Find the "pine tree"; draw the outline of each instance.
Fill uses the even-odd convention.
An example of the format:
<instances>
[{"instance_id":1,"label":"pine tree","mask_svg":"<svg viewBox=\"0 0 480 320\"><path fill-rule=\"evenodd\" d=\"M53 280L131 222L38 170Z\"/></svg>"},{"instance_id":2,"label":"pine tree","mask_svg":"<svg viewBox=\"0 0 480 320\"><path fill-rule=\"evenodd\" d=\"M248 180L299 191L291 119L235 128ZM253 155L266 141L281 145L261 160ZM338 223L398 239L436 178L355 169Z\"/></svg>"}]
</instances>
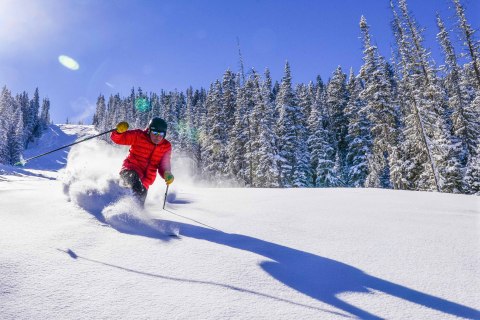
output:
<instances>
[{"instance_id":1,"label":"pine tree","mask_svg":"<svg viewBox=\"0 0 480 320\"><path fill-rule=\"evenodd\" d=\"M349 119L347 140L348 144L348 149L346 157L346 163L348 168L347 181L347 185L354 187L363 187L368 173L368 160L371 153L371 146L370 123L367 118L365 102L360 96L363 89L361 78L355 77L352 70L349 77L348 90L350 93L350 98L345 111L346 116Z\"/></svg>"},{"instance_id":2,"label":"pine tree","mask_svg":"<svg viewBox=\"0 0 480 320\"><path fill-rule=\"evenodd\" d=\"M437 15L437 24L440 30L437 36L444 52L445 60L444 72L446 73L445 80L446 91L448 96L448 102L449 106L452 110L451 117L451 128L453 135L460 140L462 147L462 154L461 161L464 166L468 158L469 154L475 154L477 141L480 134L479 129L478 115L468 107L471 101L461 68L458 64L457 60L457 56L443 22L439 15Z\"/></svg>"},{"instance_id":3,"label":"pine tree","mask_svg":"<svg viewBox=\"0 0 480 320\"><path fill-rule=\"evenodd\" d=\"M362 16L360 22L360 28L362 32L364 52L364 63L360 71L360 76L364 84L364 88L360 93L360 97L365 103L365 111L371 126L372 148L368 160L368 175L366 178L366 186L387 188L391 187L390 178L390 165L393 161L392 156L397 145L397 138L396 119L394 107L392 99L393 92L386 74L382 57L378 53L377 47L372 45L368 25L366 19Z\"/></svg>"},{"instance_id":4,"label":"pine tree","mask_svg":"<svg viewBox=\"0 0 480 320\"><path fill-rule=\"evenodd\" d=\"M193 87L189 87L186 93L185 130L181 132L180 136L181 138L182 150L184 150L190 161L191 159L190 171L193 176L197 173L197 170L199 158L199 148L198 131L195 125L195 110L196 104L198 100L198 90L196 90L194 94Z\"/></svg>"},{"instance_id":5,"label":"pine tree","mask_svg":"<svg viewBox=\"0 0 480 320\"><path fill-rule=\"evenodd\" d=\"M480 46L478 41L476 41L474 37L475 31L468 23L467 18L466 20L465 10L459 0L452 0L455 6L459 26L467 53L471 61L468 66L469 68L473 69L474 77L472 81L476 86L479 91L480 89Z\"/></svg>"},{"instance_id":6,"label":"pine tree","mask_svg":"<svg viewBox=\"0 0 480 320\"><path fill-rule=\"evenodd\" d=\"M149 116L148 118L151 119L155 117L159 117L159 116L161 113L161 104L159 95L155 93L151 93L150 98L150 102L151 106ZM130 119L131 119L132 115L127 112L127 118Z\"/></svg>"},{"instance_id":7,"label":"pine tree","mask_svg":"<svg viewBox=\"0 0 480 320\"><path fill-rule=\"evenodd\" d=\"M325 90L324 86L316 86L315 91L315 97L313 103L311 107L310 114L307 122L308 124L308 132L309 132L307 141L308 149L310 156L311 177L312 181L312 186L316 187L319 186L317 180L317 167L322 154L321 155L322 138L320 129L323 129L322 119L322 113L325 108Z\"/></svg>"},{"instance_id":8,"label":"pine tree","mask_svg":"<svg viewBox=\"0 0 480 320\"><path fill-rule=\"evenodd\" d=\"M476 152L480 130L479 115L475 108L471 108L471 100L468 91L468 82L462 73L462 69L458 64L456 54L443 21L437 14L437 25L439 29L438 38L443 50L445 58L445 63L444 72L446 73L445 80L445 87L448 98L448 103L451 110L448 115L451 117L450 126L453 137L455 152L452 156L457 156L461 166L465 169L470 157L474 157ZM459 190L467 191L469 186L465 185L461 188L457 186Z\"/></svg>"},{"instance_id":9,"label":"pine tree","mask_svg":"<svg viewBox=\"0 0 480 320\"><path fill-rule=\"evenodd\" d=\"M12 117L7 135L7 140L8 156L7 163L13 165L20 161L22 156L23 148L23 116L21 110L19 106L13 103L13 112Z\"/></svg>"},{"instance_id":10,"label":"pine tree","mask_svg":"<svg viewBox=\"0 0 480 320\"><path fill-rule=\"evenodd\" d=\"M294 177L296 162L296 152L297 142L295 117L298 110L296 104L291 82L291 73L289 64L287 61L285 65L285 70L277 97L276 102L276 108L279 116L276 125L276 132L278 140L279 159L278 168L279 166L280 179L279 183L281 187L292 187L294 182Z\"/></svg>"},{"instance_id":11,"label":"pine tree","mask_svg":"<svg viewBox=\"0 0 480 320\"><path fill-rule=\"evenodd\" d=\"M10 99L11 95L10 91L4 86L1 93L0 98L0 163L7 164L9 163L9 154L7 144L9 129L10 125L11 111L11 103Z\"/></svg>"},{"instance_id":12,"label":"pine tree","mask_svg":"<svg viewBox=\"0 0 480 320\"><path fill-rule=\"evenodd\" d=\"M172 110L170 111L171 117L166 117L169 124L169 136L172 144L177 144L179 139L179 127L182 120L184 118L186 101L185 102L185 97L184 93L179 91L175 90L172 95Z\"/></svg>"},{"instance_id":13,"label":"pine tree","mask_svg":"<svg viewBox=\"0 0 480 320\"><path fill-rule=\"evenodd\" d=\"M49 124L50 124L50 102L48 98L44 98L42 101L42 104L40 116L40 121L42 130L43 130L47 129Z\"/></svg>"},{"instance_id":14,"label":"pine tree","mask_svg":"<svg viewBox=\"0 0 480 320\"><path fill-rule=\"evenodd\" d=\"M96 107L96 111L93 117L93 124L95 129L99 131L104 131L107 125L106 122L106 110L105 99L103 95L100 95L97 100Z\"/></svg>"},{"instance_id":15,"label":"pine tree","mask_svg":"<svg viewBox=\"0 0 480 320\"><path fill-rule=\"evenodd\" d=\"M474 156L470 157L468 162L464 180L465 188L466 192L472 194L480 195L480 147L477 147L478 149Z\"/></svg>"},{"instance_id":16,"label":"pine tree","mask_svg":"<svg viewBox=\"0 0 480 320\"><path fill-rule=\"evenodd\" d=\"M336 181L345 183L347 174L346 158L348 143L346 139L348 131L348 120L345 114L345 108L348 102L348 92L346 86L346 74L344 74L340 65L335 71L331 79L327 84L326 95L327 114L329 118L329 125L328 129L333 136L332 146L335 150L335 158L338 159L337 168L337 173L340 175L336 177Z\"/></svg>"},{"instance_id":17,"label":"pine tree","mask_svg":"<svg viewBox=\"0 0 480 320\"><path fill-rule=\"evenodd\" d=\"M4 86L1 93L0 100L0 147L0 163L9 164L13 165L20 160L22 149L23 151L23 126L22 111L21 107L12 96L10 91Z\"/></svg>"},{"instance_id":18,"label":"pine tree","mask_svg":"<svg viewBox=\"0 0 480 320\"><path fill-rule=\"evenodd\" d=\"M42 130L38 115L39 115L40 105L40 101L39 92L38 88L36 88L33 99L31 100L30 105L29 115L32 119L32 135L30 141L34 141L32 140L41 136Z\"/></svg>"},{"instance_id":19,"label":"pine tree","mask_svg":"<svg viewBox=\"0 0 480 320\"><path fill-rule=\"evenodd\" d=\"M310 134L308 140L308 145L310 153L310 160L312 171L312 176L313 186L318 187L335 187L341 184L335 171L335 158L336 154L335 147L335 140L333 132L329 130L330 126L330 118L328 117L326 103L326 90L324 86L316 86L316 93L315 98L308 121L309 130Z\"/></svg>"},{"instance_id":20,"label":"pine tree","mask_svg":"<svg viewBox=\"0 0 480 320\"><path fill-rule=\"evenodd\" d=\"M403 16L399 17L393 7L395 32L401 58L403 76L401 85L404 92L402 104L404 108L405 122L404 136L406 141L402 146L402 153L406 158L404 162L404 176L411 188L423 190L432 190L452 192L456 192L461 185L460 165L452 159L454 152L451 139L444 119L446 102L434 70L429 61L429 56L422 44L423 40L418 27L408 11L405 0L399 0L399 7Z\"/></svg>"},{"instance_id":21,"label":"pine tree","mask_svg":"<svg viewBox=\"0 0 480 320\"><path fill-rule=\"evenodd\" d=\"M198 174L202 174L203 171L204 161L202 153L202 149L207 142L207 129L206 125L207 119L207 110L206 106L207 92L205 89L200 92L196 92L194 96L194 100L195 106L194 110L195 116L194 122L198 135L198 147L197 151L194 155L195 162L197 163L197 170Z\"/></svg>"},{"instance_id":22,"label":"pine tree","mask_svg":"<svg viewBox=\"0 0 480 320\"><path fill-rule=\"evenodd\" d=\"M23 121L23 129L24 131L22 135L23 147L26 148L31 131L32 130L28 129L30 125L28 121L29 121L28 116L27 117L30 104L29 100L28 93L24 91L20 94L17 94L16 99L16 100L20 107L22 115Z\"/></svg>"},{"instance_id":23,"label":"pine tree","mask_svg":"<svg viewBox=\"0 0 480 320\"><path fill-rule=\"evenodd\" d=\"M306 86L302 84L297 87L297 101L298 106L295 115L296 146L295 151L295 162L293 186L298 187L306 187L313 186L312 178L312 174L310 166L310 154L308 148L308 139L309 133L307 124L309 115L310 114L314 98L311 94L313 90L313 84Z\"/></svg>"},{"instance_id":24,"label":"pine tree","mask_svg":"<svg viewBox=\"0 0 480 320\"><path fill-rule=\"evenodd\" d=\"M228 156L227 165L229 172L229 176L235 178L240 183L249 187L252 183L253 173L253 169L251 161L251 153L252 149L251 144L250 119L249 118L255 104L253 92L254 86L253 80L250 77L246 82L244 87L239 86L240 81L237 81L237 94L235 116L235 123L228 136L231 137L228 142L227 151Z\"/></svg>"},{"instance_id":25,"label":"pine tree","mask_svg":"<svg viewBox=\"0 0 480 320\"><path fill-rule=\"evenodd\" d=\"M211 181L222 181L226 174L225 166L226 160L226 137L225 114L222 101L222 88L220 82L217 80L211 87L208 93L206 102L207 112L206 130L207 136L202 150L204 163L204 172L206 172Z\"/></svg>"},{"instance_id":26,"label":"pine tree","mask_svg":"<svg viewBox=\"0 0 480 320\"><path fill-rule=\"evenodd\" d=\"M222 100L223 108L224 112L225 124L227 128L232 128L235 123L235 116L236 90L235 74L229 70L227 70L224 74L222 82ZM227 135L226 139L228 140L231 138Z\"/></svg>"},{"instance_id":27,"label":"pine tree","mask_svg":"<svg viewBox=\"0 0 480 320\"><path fill-rule=\"evenodd\" d=\"M252 134L252 157L254 176L252 187L279 187L278 182L277 153L273 128L274 120L273 121L274 105L271 99L271 82L269 78L268 68L265 73L266 79L262 84L258 74L255 75L254 86L254 99L255 103L251 118Z\"/></svg>"},{"instance_id":28,"label":"pine tree","mask_svg":"<svg viewBox=\"0 0 480 320\"><path fill-rule=\"evenodd\" d=\"M182 112L182 116L178 119L178 139L177 148L181 150L185 150L186 151L189 145L190 134L191 126L193 118L192 111L192 104L193 92L190 86L186 91L185 104L185 108Z\"/></svg>"}]
</instances>

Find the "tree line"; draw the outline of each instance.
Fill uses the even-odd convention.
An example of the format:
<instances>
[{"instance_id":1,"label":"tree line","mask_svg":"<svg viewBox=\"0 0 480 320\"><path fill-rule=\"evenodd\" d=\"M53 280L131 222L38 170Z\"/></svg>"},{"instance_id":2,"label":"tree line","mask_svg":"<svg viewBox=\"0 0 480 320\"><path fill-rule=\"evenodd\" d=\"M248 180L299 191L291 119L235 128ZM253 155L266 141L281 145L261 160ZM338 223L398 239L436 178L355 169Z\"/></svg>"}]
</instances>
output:
<instances>
[{"instance_id":1,"label":"tree line","mask_svg":"<svg viewBox=\"0 0 480 320\"><path fill-rule=\"evenodd\" d=\"M169 123L168 139L172 141L176 155L186 155L191 161L192 175L218 183L231 180L248 187L370 187L410 190L434 190L443 192L480 194L480 121L480 48L473 29L466 19L465 9L459 0L451 0L457 20L454 34L448 30L442 18L437 14L437 41L443 52L443 63L439 66L434 62L424 44L423 32L408 9L406 0L391 1L392 27L396 44L389 60L381 55L373 40L366 18L362 16L359 25L363 49L363 64L356 75L352 69L347 73L339 66L325 83L320 76L310 83L293 85L290 64L286 62L283 76L280 82L272 80L268 68L262 73L252 70L245 74L241 66L239 73L228 70L206 90L189 88L185 92L176 90L145 93L139 88L126 97L115 94L106 99L103 95L99 96L93 124L100 131L111 129L120 121L128 121L132 127L144 128L151 117L160 116ZM33 128L36 120L20 121L25 128ZM456 48L453 40L458 35L462 40L461 48ZM30 140L24 133L22 142L24 147ZM39 113L35 108L24 114Z\"/></svg>"},{"instance_id":2,"label":"tree line","mask_svg":"<svg viewBox=\"0 0 480 320\"><path fill-rule=\"evenodd\" d=\"M47 128L50 123L50 102L48 98L43 98L40 106L39 91L37 87L31 100L25 91L14 97L8 88L5 85L2 89L0 97L0 163L12 165L20 161L23 151L31 143L41 136L43 131Z\"/></svg>"},{"instance_id":3,"label":"tree line","mask_svg":"<svg viewBox=\"0 0 480 320\"><path fill-rule=\"evenodd\" d=\"M192 159L193 173L204 179L219 182L230 179L249 187L373 187L412 190L431 190L456 193L478 193L480 189L480 163L479 159L480 71L479 46L474 37L474 30L467 22L464 8L459 0L453 0L457 19L457 32L463 40L462 51L467 62L460 64L450 33L441 17L437 14L438 40L444 56L444 65L437 67L424 45L423 34L408 8L406 0L391 1L393 17L392 26L396 41L396 47L389 61L379 53L373 42L366 18L362 16L359 23L363 47L363 63L357 75L351 69L348 75L339 66L325 84L319 76L314 82L293 86L290 65L286 62L283 78L273 84L268 68L262 75L253 70L246 75L227 70L221 79L211 84L209 90L189 88L184 92L143 93L140 88L125 99L115 94L106 102L104 96L99 97L93 124L100 130L111 128L119 121L126 120L138 128L144 128L151 117L159 116L167 120L170 126L168 137L173 143L175 149Z\"/></svg>"}]
</instances>

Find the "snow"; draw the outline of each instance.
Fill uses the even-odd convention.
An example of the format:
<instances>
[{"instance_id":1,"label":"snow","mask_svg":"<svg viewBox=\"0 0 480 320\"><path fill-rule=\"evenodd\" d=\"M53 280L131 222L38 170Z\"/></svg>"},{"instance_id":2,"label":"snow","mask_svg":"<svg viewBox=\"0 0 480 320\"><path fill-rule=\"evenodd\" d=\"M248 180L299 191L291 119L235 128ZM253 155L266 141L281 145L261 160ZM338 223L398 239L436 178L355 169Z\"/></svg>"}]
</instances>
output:
<instances>
[{"instance_id":1,"label":"snow","mask_svg":"<svg viewBox=\"0 0 480 320\"><path fill-rule=\"evenodd\" d=\"M480 319L480 201L476 196L374 189L264 189L220 188L194 185L180 159L174 159L175 182L170 187L166 210L162 210L165 185L160 179L151 187L144 210L138 208L127 191L118 186L118 171L128 148L110 145L97 138L31 161L23 169L0 165L0 319L340 319L351 318L374 319ZM96 133L90 126L58 125L52 127L26 154L27 158Z\"/></svg>"}]
</instances>

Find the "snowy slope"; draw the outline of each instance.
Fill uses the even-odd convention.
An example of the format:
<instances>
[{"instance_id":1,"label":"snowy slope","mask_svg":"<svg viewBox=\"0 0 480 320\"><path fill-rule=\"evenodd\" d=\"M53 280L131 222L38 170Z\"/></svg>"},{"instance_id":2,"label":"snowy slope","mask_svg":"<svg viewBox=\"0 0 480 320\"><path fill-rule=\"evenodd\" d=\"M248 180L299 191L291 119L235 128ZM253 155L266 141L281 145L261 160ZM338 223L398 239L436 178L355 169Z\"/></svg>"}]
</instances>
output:
<instances>
[{"instance_id":1,"label":"snowy slope","mask_svg":"<svg viewBox=\"0 0 480 320\"><path fill-rule=\"evenodd\" d=\"M367 189L252 189L199 187L192 183L183 160L174 159L175 181L170 191L166 211L162 211L164 184L159 179L150 190L145 210L136 207L126 191L117 186L117 173L128 148L109 145L95 139L33 161L24 168L0 167L0 319L340 319L351 318L374 319L480 319L480 204L477 196ZM95 133L89 126L51 126L50 131L26 157L72 142L78 137ZM179 230L180 237L169 237Z\"/></svg>"}]
</instances>

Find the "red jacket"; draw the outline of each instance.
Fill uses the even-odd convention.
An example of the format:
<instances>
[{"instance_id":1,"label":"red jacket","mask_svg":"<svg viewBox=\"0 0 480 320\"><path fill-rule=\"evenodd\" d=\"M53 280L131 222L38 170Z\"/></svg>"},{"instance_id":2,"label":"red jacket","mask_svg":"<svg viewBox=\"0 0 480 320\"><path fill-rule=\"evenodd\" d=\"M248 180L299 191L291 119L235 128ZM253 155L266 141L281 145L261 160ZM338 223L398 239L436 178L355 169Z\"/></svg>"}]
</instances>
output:
<instances>
[{"instance_id":1,"label":"red jacket","mask_svg":"<svg viewBox=\"0 0 480 320\"><path fill-rule=\"evenodd\" d=\"M171 154L171 145L169 141L164 138L157 146L152 142L146 130L144 131L138 129L136 130L131 130L121 134L114 131L112 131L111 136L112 141L121 145L131 145L128 156L123 163L122 170L134 170L138 175L145 188L148 188L155 180L157 171L163 179L164 177L164 173L171 170L170 162Z\"/></svg>"}]
</instances>

